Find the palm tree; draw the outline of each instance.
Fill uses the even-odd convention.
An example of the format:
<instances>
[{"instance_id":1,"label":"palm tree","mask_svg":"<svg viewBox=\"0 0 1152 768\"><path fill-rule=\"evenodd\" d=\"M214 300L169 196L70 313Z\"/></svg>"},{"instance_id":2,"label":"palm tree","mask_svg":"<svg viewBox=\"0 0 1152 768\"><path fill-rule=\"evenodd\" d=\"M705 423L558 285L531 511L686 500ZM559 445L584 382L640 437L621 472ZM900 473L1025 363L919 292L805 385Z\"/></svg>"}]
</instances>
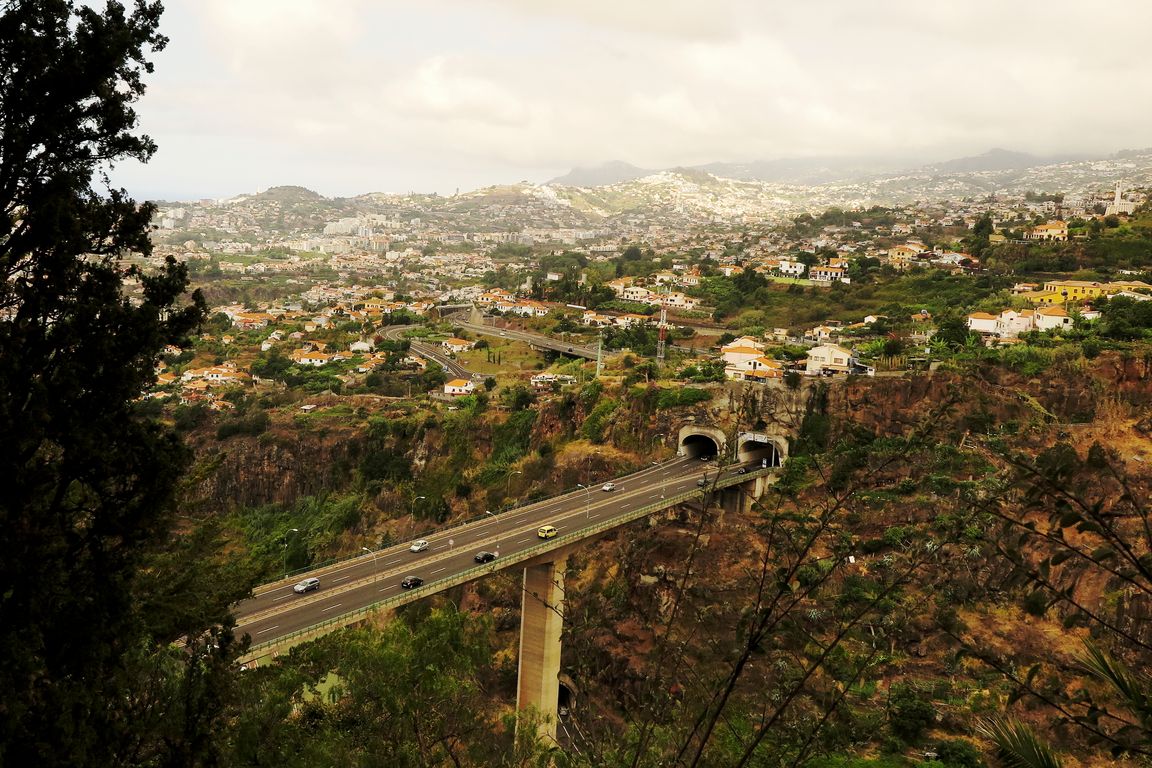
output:
<instances>
[{"instance_id":1,"label":"palm tree","mask_svg":"<svg viewBox=\"0 0 1152 768\"><path fill-rule=\"evenodd\" d=\"M1003 768L1062 768L1063 763L1047 743L1039 739L1029 726L1016 719L997 718L983 721L977 725L977 730L995 744L998 757Z\"/></svg>"}]
</instances>

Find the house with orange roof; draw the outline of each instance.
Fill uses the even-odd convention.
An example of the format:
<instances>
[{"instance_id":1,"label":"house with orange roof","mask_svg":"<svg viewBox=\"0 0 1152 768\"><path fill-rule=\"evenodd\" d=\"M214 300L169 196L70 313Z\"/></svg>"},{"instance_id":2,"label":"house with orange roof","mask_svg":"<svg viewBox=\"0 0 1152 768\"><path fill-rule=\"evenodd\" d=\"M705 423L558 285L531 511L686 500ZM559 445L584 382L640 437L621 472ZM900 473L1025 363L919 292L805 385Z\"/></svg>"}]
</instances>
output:
<instances>
[{"instance_id":1,"label":"house with orange roof","mask_svg":"<svg viewBox=\"0 0 1152 768\"><path fill-rule=\"evenodd\" d=\"M987 334L998 335L999 331L998 326L998 316L990 313L982 312L974 312L967 315L967 327L971 330L978 333Z\"/></svg>"},{"instance_id":2,"label":"house with orange roof","mask_svg":"<svg viewBox=\"0 0 1152 768\"><path fill-rule=\"evenodd\" d=\"M746 361L758 358L763 356L763 349L761 345L759 348L752 346L727 346L722 349L722 357L726 366L736 366L740 365Z\"/></svg>"},{"instance_id":3,"label":"house with orange roof","mask_svg":"<svg viewBox=\"0 0 1152 768\"><path fill-rule=\"evenodd\" d=\"M1030 231L1025 234L1025 239L1047 241L1068 241L1068 227L1065 221L1057 220L1053 221L1034 226Z\"/></svg>"},{"instance_id":4,"label":"house with orange roof","mask_svg":"<svg viewBox=\"0 0 1152 768\"><path fill-rule=\"evenodd\" d=\"M614 319L611 315L598 313L592 310L586 310L582 316L582 324L601 327L605 326L612 325Z\"/></svg>"},{"instance_id":5,"label":"house with orange roof","mask_svg":"<svg viewBox=\"0 0 1152 768\"><path fill-rule=\"evenodd\" d=\"M1034 317L1035 327L1039 330L1045 331L1072 327L1073 321L1063 306L1047 306L1036 309Z\"/></svg>"},{"instance_id":6,"label":"house with orange roof","mask_svg":"<svg viewBox=\"0 0 1152 768\"><path fill-rule=\"evenodd\" d=\"M447 382L443 385L443 390L444 394L455 397L469 395L473 393L475 386L472 381L463 379L454 379Z\"/></svg>"},{"instance_id":7,"label":"house with orange roof","mask_svg":"<svg viewBox=\"0 0 1152 768\"><path fill-rule=\"evenodd\" d=\"M333 355L326 352L316 351L301 350L293 350L289 356L294 362L300 365L306 365L314 367L321 367L333 361Z\"/></svg>"},{"instance_id":8,"label":"house with orange roof","mask_svg":"<svg viewBox=\"0 0 1152 768\"><path fill-rule=\"evenodd\" d=\"M471 341L457 338L450 338L442 341L441 346L448 352L454 354L468 351L474 349L475 343Z\"/></svg>"},{"instance_id":9,"label":"house with orange roof","mask_svg":"<svg viewBox=\"0 0 1152 768\"><path fill-rule=\"evenodd\" d=\"M725 375L727 379L738 381L763 382L772 379L782 378L785 370L785 364L781 361L762 356L744 360L736 364L725 366Z\"/></svg>"}]
</instances>

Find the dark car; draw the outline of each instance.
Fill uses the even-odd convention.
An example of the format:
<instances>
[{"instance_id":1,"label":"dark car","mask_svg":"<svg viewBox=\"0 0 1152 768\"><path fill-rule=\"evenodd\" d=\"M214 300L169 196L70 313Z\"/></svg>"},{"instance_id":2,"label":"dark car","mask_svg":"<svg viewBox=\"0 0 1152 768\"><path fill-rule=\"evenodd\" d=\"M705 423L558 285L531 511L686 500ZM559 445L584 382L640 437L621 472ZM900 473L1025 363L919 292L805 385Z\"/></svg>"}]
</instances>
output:
<instances>
[{"instance_id":1,"label":"dark car","mask_svg":"<svg viewBox=\"0 0 1152 768\"><path fill-rule=\"evenodd\" d=\"M412 589L421 586L424 582L423 578L416 576L409 576L404 578L400 584L401 587L405 589Z\"/></svg>"},{"instance_id":2,"label":"dark car","mask_svg":"<svg viewBox=\"0 0 1152 768\"><path fill-rule=\"evenodd\" d=\"M493 561L497 557L495 553L488 551L482 551L475 554L474 560L479 563L487 563Z\"/></svg>"},{"instance_id":3,"label":"dark car","mask_svg":"<svg viewBox=\"0 0 1152 768\"><path fill-rule=\"evenodd\" d=\"M743 474L747 473L748 469L745 467L740 467L735 470L735 474Z\"/></svg>"}]
</instances>

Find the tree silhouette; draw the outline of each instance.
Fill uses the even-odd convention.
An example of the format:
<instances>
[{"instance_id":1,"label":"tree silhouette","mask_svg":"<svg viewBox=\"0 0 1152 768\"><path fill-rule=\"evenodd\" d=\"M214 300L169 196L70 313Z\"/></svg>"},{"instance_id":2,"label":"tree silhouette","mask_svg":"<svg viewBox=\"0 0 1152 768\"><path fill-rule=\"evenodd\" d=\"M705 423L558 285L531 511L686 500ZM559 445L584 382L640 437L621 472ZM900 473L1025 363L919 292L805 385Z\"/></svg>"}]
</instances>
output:
<instances>
[{"instance_id":1,"label":"tree silhouette","mask_svg":"<svg viewBox=\"0 0 1152 768\"><path fill-rule=\"evenodd\" d=\"M137 205L123 190L109 188L111 164L126 157L145 162L155 149L149 137L135 134L134 102L143 94L147 52L160 50L167 41L157 31L161 5L140 0L130 9L111 1L101 10L65 0L10 0L0 4L0 436L0 478L0 634L7 658L0 668L0 765L111 765L143 759L147 750L132 723L156 702L144 692L157 682L158 669L143 664L150 651L172 641L139 609L134 587L150 547L167 537L171 500L185 451L168 430L135 414L134 402L152 381L156 357L165 344L180 342L203 318L203 300L181 301L187 285L185 268L171 260L151 271L126 263L130 254L148 255L152 205ZM182 751L201 731L168 706L169 755ZM162 630L170 635L191 630L166 620ZM211 678L212 662L197 666L200 680ZM197 692L184 688L184 704L198 700ZM193 641L194 659L209 646ZM226 631L210 645L230 645ZM139 286L130 297L125 282ZM190 676L173 686L195 683Z\"/></svg>"}]
</instances>

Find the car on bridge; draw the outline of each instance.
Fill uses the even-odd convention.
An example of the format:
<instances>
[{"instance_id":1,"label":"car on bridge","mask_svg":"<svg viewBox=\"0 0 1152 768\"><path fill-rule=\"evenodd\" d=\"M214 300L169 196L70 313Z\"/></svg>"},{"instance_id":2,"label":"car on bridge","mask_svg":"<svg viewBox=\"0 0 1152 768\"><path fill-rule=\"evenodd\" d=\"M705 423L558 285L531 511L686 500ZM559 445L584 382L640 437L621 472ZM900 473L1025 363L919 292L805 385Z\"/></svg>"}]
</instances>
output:
<instances>
[{"instance_id":1,"label":"car on bridge","mask_svg":"<svg viewBox=\"0 0 1152 768\"><path fill-rule=\"evenodd\" d=\"M416 576L408 576L401 581L400 586L404 589L412 589L421 586L424 582L423 578Z\"/></svg>"},{"instance_id":2,"label":"car on bridge","mask_svg":"<svg viewBox=\"0 0 1152 768\"><path fill-rule=\"evenodd\" d=\"M473 556L476 563L487 563L495 560L497 556L495 553L488 551L482 551Z\"/></svg>"},{"instance_id":3,"label":"car on bridge","mask_svg":"<svg viewBox=\"0 0 1152 768\"><path fill-rule=\"evenodd\" d=\"M543 525L538 530L538 537L542 539L549 539L558 535L558 531L553 525Z\"/></svg>"},{"instance_id":4,"label":"car on bridge","mask_svg":"<svg viewBox=\"0 0 1152 768\"><path fill-rule=\"evenodd\" d=\"M606 482L602 487L602 491L608 492L615 491L616 487L615 483L611 482Z\"/></svg>"},{"instance_id":5,"label":"car on bridge","mask_svg":"<svg viewBox=\"0 0 1152 768\"><path fill-rule=\"evenodd\" d=\"M427 550L429 547L429 542L423 539L419 539L413 543L410 547L410 552L421 552Z\"/></svg>"},{"instance_id":6,"label":"car on bridge","mask_svg":"<svg viewBox=\"0 0 1152 768\"><path fill-rule=\"evenodd\" d=\"M298 594L303 594L310 591L317 590L320 584L320 578L311 577L303 580L293 586L293 591Z\"/></svg>"}]
</instances>

